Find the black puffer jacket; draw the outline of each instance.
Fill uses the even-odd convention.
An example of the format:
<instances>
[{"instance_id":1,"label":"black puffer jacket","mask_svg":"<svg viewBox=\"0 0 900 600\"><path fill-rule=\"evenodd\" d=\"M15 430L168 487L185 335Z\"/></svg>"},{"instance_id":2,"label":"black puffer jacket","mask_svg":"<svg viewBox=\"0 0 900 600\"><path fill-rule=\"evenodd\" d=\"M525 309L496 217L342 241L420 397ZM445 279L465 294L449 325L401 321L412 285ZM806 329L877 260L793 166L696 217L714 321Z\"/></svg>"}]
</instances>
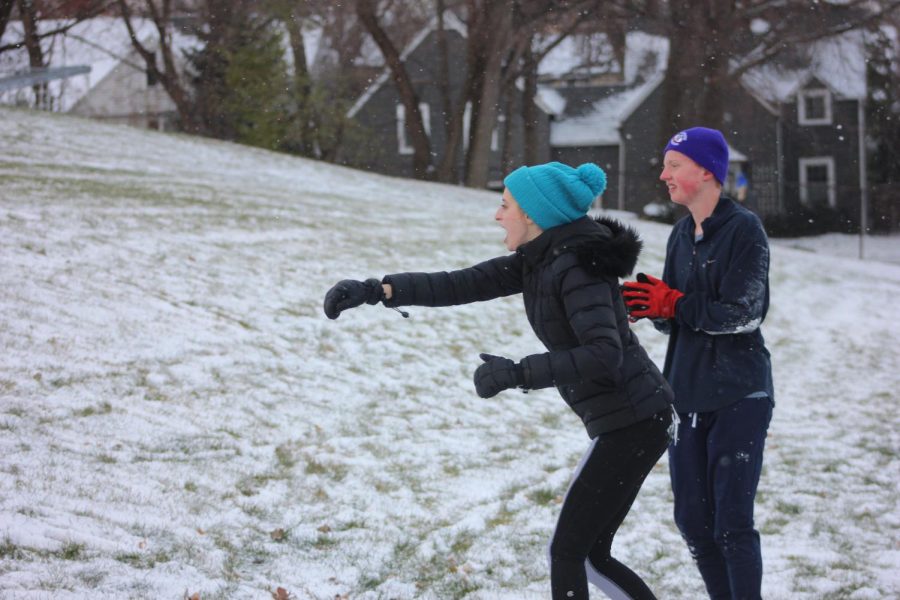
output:
<instances>
[{"instance_id":1,"label":"black puffer jacket","mask_svg":"<svg viewBox=\"0 0 900 600\"><path fill-rule=\"evenodd\" d=\"M527 387L534 389L556 386L564 399L583 421L591 438L603 433L628 426L668 407L673 399L671 389L628 326L627 315L618 287L618 279L632 272L642 245L634 231L611 219L585 217L571 223L548 229L537 238L519 247L514 254L496 258L463 270L434 273L407 273L388 275L382 281L392 285L393 295L386 305L451 306L522 293L527 315L536 334L549 351L522 359Z\"/></svg>"}]
</instances>

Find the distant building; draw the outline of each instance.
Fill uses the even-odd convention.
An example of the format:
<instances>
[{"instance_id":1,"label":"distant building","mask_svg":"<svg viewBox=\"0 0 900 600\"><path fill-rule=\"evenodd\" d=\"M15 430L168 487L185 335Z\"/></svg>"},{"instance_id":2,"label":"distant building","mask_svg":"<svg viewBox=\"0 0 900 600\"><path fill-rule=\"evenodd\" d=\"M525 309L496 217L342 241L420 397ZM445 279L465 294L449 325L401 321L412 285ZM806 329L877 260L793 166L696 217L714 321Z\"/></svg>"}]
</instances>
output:
<instances>
[{"instance_id":1,"label":"distant building","mask_svg":"<svg viewBox=\"0 0 900 600\"><path fill-rule=\"evenodd\" d=\"M42 39L45 61L49 67L84 65L91 67L89 73L50 82L48 86L50 109L102 120L161 130L175 129L176 108L165 90L147 72L144 61L133 48L124 20L114 17L97 17L77 24L66 33ZM8 51L0 55L0 75L28 69L28 56L24 47L16 51ZM158 34L152 22L145 19L132 19L138 37L150 50L157 47ZM34 105L34 95L30 86L0 93L0 104ZM184 63L183 51L197 45L197 38L176 33L174 39L176 57ZM22 24L18 20L9 23L1 44L22 39ZM37 23L42 30L55 29L61 22L43 19Z\"/></svg>"},{"instance_id":2,"label":"distant building","mask_svg":"<svg viewBox=\"0 0 900 600\"><path fill-rule=\"evenodd\" d=\"M865 32L854 31L784 53L780 58L748 72L727 93L724 132L731 147L731 163L725 189L771 222L797 215L826 213L848 225L858 224L861 196L859 154L861 129L864 125L863 102L867 93ZM664 189L657 179L661 169L661 142L670 132L661 132L662 94L668 51L667 39L638 31L627 34L622 67L612 62L605 78L588 74L579 64L580 54L573 51L580 42L577 38L558 47L556 56L548 57L557 70L544 75L543 96L557 95L556 110L551 126L550 151L555 160L572 163L594 160L608 171L610 183L604 205L636 212L651 212L669 204ZM559 67L567 63L572 66L566 71Z\"/></svg>"},{"instance_id":3,"label":"distant building","mask_svg":"<svg viewBox=\"0 0 900 600\"><path fill-rule=\"evenodd\" d=\"M348 115L368 131L367 142L348 155L348 161L354 166L392 175L412 177L412 149L405 130L405 110L388 69L384 69L348 111ZM402 51L401 56L412 78L419 100L425 128L429 136L433 154L439 161L447 142L444 130L445 117L443 113L444 97L439 85L440 64L435 21L418 34ZM523 130L521 104L524 95L519 90L509 105L506 98L501 99L500 107L509 106L508 114L501 108L492 138L489 171L489 187L500 188L504 174L502 140L509 135L509 161L514 164L521 164L524 154ZM444 26L448 46L450 86L454 102L460 95L465 76L466 26L448 11ZM538 98L536 102L539 117L536 125L541 146L537 151L543 162L549 159L549 121L552 110ZM464 119L463 146L468 142L471 107L467 107ZM465 153L459 151L457 168L461 173Z\"/></svg>"}]
</instances>

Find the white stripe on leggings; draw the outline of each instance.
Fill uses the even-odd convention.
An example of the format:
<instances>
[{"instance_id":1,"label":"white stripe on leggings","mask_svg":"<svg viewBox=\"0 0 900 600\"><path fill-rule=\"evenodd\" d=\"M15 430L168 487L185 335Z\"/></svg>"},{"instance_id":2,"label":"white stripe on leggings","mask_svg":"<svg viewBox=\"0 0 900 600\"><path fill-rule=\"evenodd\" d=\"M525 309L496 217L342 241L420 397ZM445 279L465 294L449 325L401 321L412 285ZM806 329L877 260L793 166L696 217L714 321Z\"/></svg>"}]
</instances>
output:
<instances>
[{"instance_id":1,"label":"white stripe on leggings","mask_svg":"<svg viewBox=\"0 0 900 600\"><path fill-rule=\"evenodd\" d=\"M585 562L585 567L588 581L605 593L611 600L632 600L632 597L623 590L614 582L597 571L587 558Z\"/></svg>"},{"instance_id":2,"label":"white stripe on leggings","mask_svg":"<svg viewBox=\"0 0 900 600\"><path fill-rule=\"evenodd\" d=\"M589 559L585 559L585 568L588 582L592 584L602 591L612 600L632 600L630 596L616 584L611 580L603 575L591 564ZM563 500L564 504L576 480L579 476L596 445L598 438L594 438L587 450L583 455L578 464L573 475L565 496ZM552 559L550 554L550 550L552 543L552 536L551 541L547 547L548 564L552 570Z\"/></svg>"}]
</instances>

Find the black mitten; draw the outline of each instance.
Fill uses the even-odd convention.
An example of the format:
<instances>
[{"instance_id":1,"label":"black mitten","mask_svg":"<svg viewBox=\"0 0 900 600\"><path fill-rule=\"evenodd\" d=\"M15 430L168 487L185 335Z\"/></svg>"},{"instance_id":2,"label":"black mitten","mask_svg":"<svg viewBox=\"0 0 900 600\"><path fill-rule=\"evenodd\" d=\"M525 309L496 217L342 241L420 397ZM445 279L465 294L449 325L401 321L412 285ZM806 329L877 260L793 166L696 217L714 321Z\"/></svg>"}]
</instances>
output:
<instances>
[{"instance_id":1,"label":"black mitten","mask_svg":"<svg viewBox=\"0 0 900 600\"><path fill-rule=\"evenodd\" d=\"M474 374L474 382L477 394L482 398L490 398L504 390L524 385L524 375L522 366L507 358L481 353L480 358L485 362L477 368Z\"/></svg>"},{"instance_id":2,"label":"black mitten","mask_svg":"<svg viewBox=\"0 0 900 600\"><path fill-rule=\"evenodd\" d=\"M383 300L385 295L382 283L378 279L370 278L365 281L349 280L342 280L330 289L326 294L324 304L324 312L329 319L337 319L342 311L359 306L364 303L373 305Z\"/></svg>"}]
</instances>

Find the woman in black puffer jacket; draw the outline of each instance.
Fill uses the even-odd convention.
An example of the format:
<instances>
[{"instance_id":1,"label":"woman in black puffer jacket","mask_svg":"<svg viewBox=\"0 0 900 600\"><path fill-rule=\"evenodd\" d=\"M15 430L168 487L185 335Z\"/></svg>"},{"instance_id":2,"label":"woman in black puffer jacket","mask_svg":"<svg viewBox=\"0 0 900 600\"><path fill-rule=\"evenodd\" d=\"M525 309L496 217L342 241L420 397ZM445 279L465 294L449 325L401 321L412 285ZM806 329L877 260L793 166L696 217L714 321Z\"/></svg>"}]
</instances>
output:
<instances>
[{"instance_id":1,"label":"woman in black puffer jacket","mask_svg":"<svg viewBox=\"0 0 900 600\"><path fill-rule=\"evenodd\" d=\"M436 273L402 273L364 281L341 280L326 294L325 315L335 320L344 309L381 302L386 306L451 306L522 293L529 322L549 352L524 357L519 362L485 354L474 376L476 392L485 399L509 388L536 389L554 386L582 420L592 443L577 469L567 493L550 547L551 583L553 599L588 598L587 581L616 598L655 599L640 577L610 556L613 537L632 504L644 480L667 446L673 392L630 329L617 279L632 272L642 245L634 231L611 219L592 220L586 214L594 199L605 190L606 174L591 162L574 169L558 163L518 168L504 180L506 187L496 219L506 231L506 247L515 252L462 270Z\"/></svg>"}]
</instances>

